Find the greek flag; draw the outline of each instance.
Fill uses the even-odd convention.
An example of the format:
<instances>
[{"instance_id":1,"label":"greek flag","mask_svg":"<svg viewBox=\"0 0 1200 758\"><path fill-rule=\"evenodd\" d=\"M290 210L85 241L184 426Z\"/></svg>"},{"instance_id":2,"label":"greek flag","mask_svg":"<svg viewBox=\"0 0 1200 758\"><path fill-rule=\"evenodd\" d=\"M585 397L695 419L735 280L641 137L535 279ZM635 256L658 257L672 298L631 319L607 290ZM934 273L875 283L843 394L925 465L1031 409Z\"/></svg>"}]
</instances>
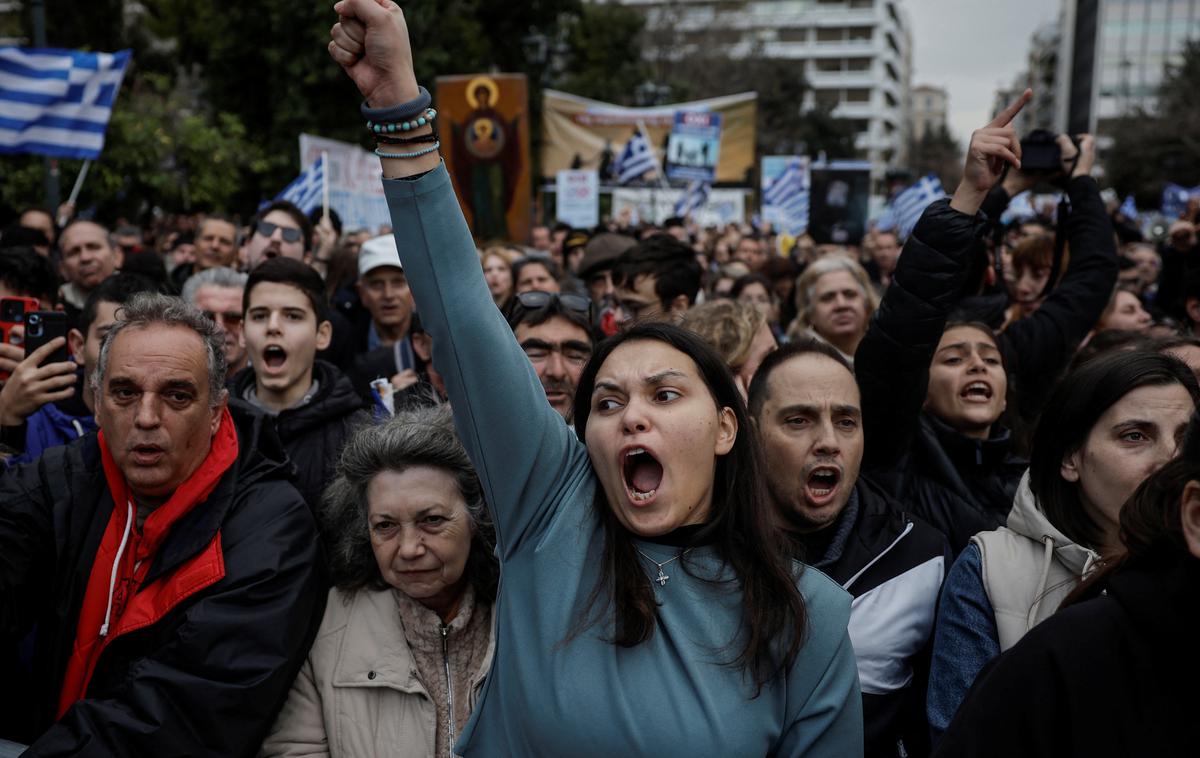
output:
<instances>
[{"instance_id":1,"label":"greek flag","mask_svg":"<svg viewBox=\"0 0 1200 758\"><path fill-rule=\"evenodd\" d=\"M902 239L907 239L925 209L933 202L945 196L942 186L936 175L932 173L922 178L895 197L892 204L892 211L897 224L897 229Z\"/></svg>"},{"instance_id":2,"label":"greek flag","mask_svg":"<svg viewBox=\"0 0 1200 758\"><path fill-rule=\"evenodd\" d=\"M324 155L307 168L281 192L273 199L289 201L294 204L307 214L321 204L325 169L324 164Z\"/></svg>"},{"instance_id":3,"label":"greek flag","mask_svg":"<svg viewBox=\"0 0 1200 758\"><path fill-rule=\"evenodd\" d=\"M810 183L810 175L803 165L800 159L796 158L788 162L783 172L768 186L763 195L764 205L777 207L783 231L792 236L802 234L807 228L809 221Z\"/></svg>"},{"instance_id":4,"label":"greek flag","mask_svg":"<svg viewBox=\"0 0 1200 758\"><path fill-rule=\"evenodd\" d=\"M88 159L98 158L104 145L105 131L131 54L129 50L112 53L90 53L63 49L0 47L0 153L35 153L54 157Z\"/></svg>"},{"instance_id":5,"label":"greek flag","mask_svg":"<svg viewBox=\"0 0 1200 758\"><path fill-rule=\"evenodd\" d=\"M1014 196L1001 216L1000 221L1003 226L1016 222L1023 222L1036 218L1038 214L1033 205L1033 197L1031 191L1024 191Z\"/></svg>"},{"instance_id":6,"label":"greek flag","mask_svg":"<svg viewBox=\"0 0 1200 758\"><path fill-rule=\"evenodd\" d=\"M1126 219L1136 221L1138 218L1138 212L1133 195L1128 195L1122 204L1119 208L1119 212L1124 215Z\"/></svg>"},{"instance_id":7,"label":"greek flag","mask_svg":"<svg viewBox=\"0 0 1200 758\"><path fill-rule=\"evenodd\" d=\"M617 176L619 184L626 184L642 178L648 171L659 171L659 165L652 148L643 133L638 129L624 147L613 168L613 173Z\"/></svg>"},{"instance_id":8,"label":"greek flag","mask_svg":"<svg viewBox=\"0 0 1200 758\"><path fill-rule=\"evenodd\" d=\"M685 217L704 206L707 201L711 191L711 185L698 181L692 181L675 205L674 212L676 216Z\"/></svg>"}]
</instances>

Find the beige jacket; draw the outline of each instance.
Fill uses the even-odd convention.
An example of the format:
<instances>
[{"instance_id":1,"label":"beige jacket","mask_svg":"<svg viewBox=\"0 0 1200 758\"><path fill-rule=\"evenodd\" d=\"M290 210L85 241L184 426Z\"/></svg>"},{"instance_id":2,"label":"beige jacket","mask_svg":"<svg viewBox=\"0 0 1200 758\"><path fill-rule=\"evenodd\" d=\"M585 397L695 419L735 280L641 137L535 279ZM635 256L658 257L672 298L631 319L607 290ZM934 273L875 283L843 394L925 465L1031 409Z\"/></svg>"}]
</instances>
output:
<instances>
[{"instance_id":1,"label":"beige jacket","mask_svg":"<svg viewBox=\"0 0 1200 758\"><path fill-rule=\"evenodd\" d=\"M1038 506L1029 486L1029 474L1027 470L1021 480L1005 527L975 535L971 540L981 551L983 585L994 612L1001 651L1009 649L1033 627L1053 614L1066 597L1096 566L1099 556L1096 552L1074 543L1051 524Z\"/></svg>"},{"instance_id":2,"label":"beige jacket","mask_svg":"<svg viewBox=\"0 0 1200 758\"><path fill-rule=\"evenodd\" d=\"M322 756L326 758L413 758L435 756L439 725L436 707L419 675L413 653L405 636L393 590L346 592L331 589L325 614L312 648L260 752L260 756ZM470 708L474 706L494 654L494 634L489 615L487 648L481 665L470 678Z\"/></svg>"}]
</instances>

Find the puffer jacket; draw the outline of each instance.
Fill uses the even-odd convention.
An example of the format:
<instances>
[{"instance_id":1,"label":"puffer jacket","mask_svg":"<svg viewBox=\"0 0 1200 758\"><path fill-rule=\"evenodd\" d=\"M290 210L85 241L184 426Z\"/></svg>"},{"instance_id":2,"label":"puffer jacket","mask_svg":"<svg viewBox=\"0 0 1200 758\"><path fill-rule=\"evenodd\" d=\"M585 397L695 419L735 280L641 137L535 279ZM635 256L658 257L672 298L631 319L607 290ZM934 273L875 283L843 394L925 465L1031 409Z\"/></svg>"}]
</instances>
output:
<instances>
[{"instance_id":1,"label":"puffer jacket","mask_svg":"<svg viewBox=\"0 0 1200 758\"><path fill-rule=\"evenodd\" d=\"M1097 567L1098 553L1074 543L1047 519L1030 490L1027 475L1023 477L1006 526L976 535L951 569L944 586L937 617L927 707L931 728L936 735L945 729L980 671L993 659L1018 642L1033 627L1051 616L1070 592Z\"/></svg>"},{"instance_id":2,"label":"puffer jacket","mask_svg":"<svg viewBox=\"0 0 1200 758\"><path fill-rule=\"evenodd\" d=\"M240 453L206 500L179 520L157 552L142 588L155 595L153 615L144 624L117 628L97 662L85 696L54 721L64 675L74 644L81 605L100 542L114 508L95 434L47 451L39 460L0 475L0 658L9 659L19 640L33 638L32 672L18 712L7 712L1 737L31 744L27 756L253 756L283 701L317 630L326 597L323 561L312 514L290 482L284 451L263 415L233 412Z\"/></svg>"},{"instance_id":3,"label":"puffer jacket","mask_svg":"<svg viewBox=\"0 0 1200 758\"><path fill-rule=\"evenodd\" d=\"M1065 598L1095 567L1100 558L1094 550L1075 543L1050 522L1039 507L1029 485L1027 472L1021 480L1006 527L975 535L970 542L980 550L983 587L994 612L1001 652L1010 648L1034 626L1053 614Z\"/></svg>"},{"instance_id":4,"label":"puffer jacket","mask_svg":"<svg viewBox=\"0 0 1200 758\"><path fill-rule=\"evenodd\" d=\"M927 391L929 368L949 315L962 293L977 240L987 228L982 214L970 217L951 209L947 199L934 203L925 211L906 243L892 281L855 355L855 373L861 392L866 443L863 470L915 514L945 534L956 556L974 533L1004 524L1025 462L1012 454L1010 434L997 423L988 441L970 440L923 411Z\"/></svg>"},{"instance_id":5,"label":"puffer jacket","mask_svg":"<svg viewBox=\"0 0 1200 758\"><path fill-rule=\"evenodd\" d=\"M344 374L331 364L318 360L314 362L313 379L319 383L315 396L302 406L283 410L273 417L275 428L294 467L297 487L314 510L319 507L324 488L333 478L335 467L343 446L355 427L370 420L361 398ZM248 367L231 379L231 404L250 406L243 399L245 392L255 384L254 368Z\"/></svg>"},{"instance_id":6,"label":"puffer jacket","mask_svg":"<svg viewBox=\"0 0 1200 758\"><path fill-rule=\"evenodd\" d=\"M435 743L448 753L454 737L439 738L438 731L450 728L456 738L466 719L439 725L434 696L453 709L453 697L444 692L432 692L421 679L412 642L408 641L393 589L346 592L337 588L330 590L325 617L312 648L275 723L259 754L261 758L287 758L319 755L334 758L369 758L386 755L395 758L424 758L435 755ZM472 710L491 664L495 641L489 605L472 603L470 620L461 617L447 626L446 669L453 676L467 676L469 696L465 712ZM477 668L464 672L459 664L474 657L454 648L474 637L478 623L485 626L477 632L486 636L486 649Z\"/></svg>"}]
</instances>

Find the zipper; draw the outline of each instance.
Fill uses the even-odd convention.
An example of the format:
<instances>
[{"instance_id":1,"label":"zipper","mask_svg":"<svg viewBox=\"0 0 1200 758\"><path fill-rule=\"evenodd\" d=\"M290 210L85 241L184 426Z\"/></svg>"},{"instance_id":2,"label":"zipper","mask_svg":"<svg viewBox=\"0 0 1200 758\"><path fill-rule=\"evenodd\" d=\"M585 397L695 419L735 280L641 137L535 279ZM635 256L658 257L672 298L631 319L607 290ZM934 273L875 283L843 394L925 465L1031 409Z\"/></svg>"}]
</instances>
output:
<instances>
[{"instance_id":1,"label":"zipper","mask_svg":"<svg viewBox=\"0 0 1200 758\"><path fill-rule=\"evenodd\" d=\"M455 721L453 688L448 651L448 627L443 623L440 628L442 639L442 647L444 670L446 678L448 710L447 726L448 730L448 744L452 750L455 739Z\"/></svg>"}]
</instances>

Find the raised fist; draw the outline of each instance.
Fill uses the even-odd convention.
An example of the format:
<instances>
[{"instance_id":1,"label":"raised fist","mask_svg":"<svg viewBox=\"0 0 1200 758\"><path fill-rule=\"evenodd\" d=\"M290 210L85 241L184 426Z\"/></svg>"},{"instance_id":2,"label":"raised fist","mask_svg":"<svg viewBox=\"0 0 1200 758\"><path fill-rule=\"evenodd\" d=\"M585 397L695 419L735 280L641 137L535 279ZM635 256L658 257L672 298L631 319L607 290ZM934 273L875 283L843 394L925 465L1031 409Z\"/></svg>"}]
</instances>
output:
<instances>
[{"instance_id":1,"label":"raised fist","mask_svg":"<svg viewBox=\"0 0 1200 758\"><path fill-rule=\"evenodd\" d=\"M340 19L331 29L331 41L328 46L332 58L343 67L371 107L387 107L411 100L419 94L413 69L412 56L406 23L401 8L390 0L341 0L333 6Z\"/></svg>"}]
</instances>

